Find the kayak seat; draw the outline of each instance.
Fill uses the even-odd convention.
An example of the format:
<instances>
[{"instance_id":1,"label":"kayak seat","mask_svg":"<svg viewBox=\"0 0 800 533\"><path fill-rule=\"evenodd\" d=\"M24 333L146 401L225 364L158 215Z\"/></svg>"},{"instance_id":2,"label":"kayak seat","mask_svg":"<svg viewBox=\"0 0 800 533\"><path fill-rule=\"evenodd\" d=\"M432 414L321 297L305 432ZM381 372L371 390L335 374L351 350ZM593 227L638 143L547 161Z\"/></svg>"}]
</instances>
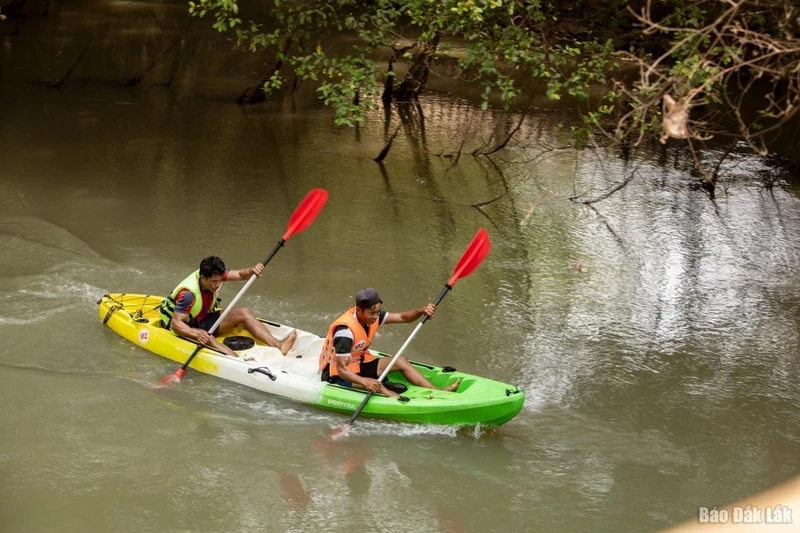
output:
<instances>
[{"instance_id":1,"label":"kayak seat","mask_svg":"<svg viewBox=\"0 0 800 533\"><path fill-rule=\"evenodd\" d=\"M321 339L314 336L309 336L303 335L298 338L291 350L292 353L302 355L311 358L317 358L320 354L324 345L325 339Z\"/></svg>"},{"instance_id":2,"label":"kayak seat","mask_svg":"<svg viewBox=\"0 0 800 533\"><path fill-rule=\"evenodd\" d=\"M247 350L255 346L255 340L249 337L243 336L230 336L232 337L227 337L223 340L223 344L228 347L235 351L240 351Z\"/></svg>"}]
</instances>

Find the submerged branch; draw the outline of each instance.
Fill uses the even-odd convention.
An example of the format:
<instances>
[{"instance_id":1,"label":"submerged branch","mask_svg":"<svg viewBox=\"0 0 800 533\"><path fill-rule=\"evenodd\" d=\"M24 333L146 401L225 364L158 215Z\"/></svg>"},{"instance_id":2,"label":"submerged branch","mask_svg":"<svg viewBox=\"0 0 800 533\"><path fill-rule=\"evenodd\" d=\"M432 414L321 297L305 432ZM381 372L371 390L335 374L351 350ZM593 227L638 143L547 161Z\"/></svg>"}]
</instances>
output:
<instances>
[{"instance_id":1,"label":"submerged branch","mask_svg":"<svg viewBox=\"0 0 800 533\"><path fill-rule=\"evenodd\" d=\"M124 82L125 87L133 87L142 83L147 75L166 58L169 53L181 42L185 39L193 20L191 17L180 35L167 46L161 53L157 55L149 62L138 70L136 74ZM170 80L164 85L170 85L172 77Z\"/></svg>"},{"instance_id":2,"label":"submerged branch","mask_svg":"<svg viewBox=\"0 0 800 533\"><path fill-rule=\"evenodd\" d=\"M98 27L103 20L108 10L110 0L108 0L95 24L93 28L92 34L83 49L74 62L69 70L59 80L43 80L33 83L49 88L55 88L60 89L63 84L72 74L85 55L96 35Z\"/></svg>"},{"instance_id":3,"label":"submerged branch","mask_svg":"<svg viewBox=\"0 0 800 533\"><path fill-rule=\"evenodd\" d=\"M575 196L567 198L576 203L580 203L586 205L590 205L608 198L631 182L638 170L639 169L634 169L628 177L613 188L602 195L596 198L580 201L579 198L582 197L585 193Z\"/></svg>"},{"instance_id":4,"label":"submerged branch","mask_svg":"<svg viewBox=\"0 0 800 533\"><path fill-rule=\"evenodd\" d=\"M480 210L484 207L493 203L508 195L510 193L507 191L490 200L469 205L472 207L476 208Z\"/></svg>"},{"instance_id":5,"label":"submerged branch","mask_svg":"<svg viewBox=\"0 0 800 533\"><path fill-rule=\"evenodd\" d=\"M43 87L50 88L60 89L77 67L87 52L95 36L93 33L88 41L67 72L61 78L54 80L41 80L34 83Z\"/></svg>"},{"instance_id":6,"label":"submerged branch","mask_svg":"<svg viewBox=\"0 0 800 533\"><path fill-rule=\"evenodd\" d=\"M375 162L380 163L386 158L388 154L394 140L401 128L399 124L395 131L389 139L386 145L379 154L374 160Z\"/></svg>"}]
</instances>

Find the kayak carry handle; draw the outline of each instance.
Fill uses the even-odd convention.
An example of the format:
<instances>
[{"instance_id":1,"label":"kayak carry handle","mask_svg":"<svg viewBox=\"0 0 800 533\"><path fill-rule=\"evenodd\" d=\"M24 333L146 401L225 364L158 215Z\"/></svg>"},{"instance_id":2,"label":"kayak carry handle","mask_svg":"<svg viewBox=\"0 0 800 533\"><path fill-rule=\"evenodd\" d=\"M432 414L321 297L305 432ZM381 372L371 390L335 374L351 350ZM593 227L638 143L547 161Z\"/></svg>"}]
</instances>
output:
<instances>
[{"instance_id":1,"label":"kayak carry handle","mask_svg":"<svg viewBox=\"0 0 800 533\"><path fill-rule=\"evenodd\" d=\"M249 374L251 374L255 372L261 373L265 375L271 379L274 382L277 378L271 372L268 368L269 367L258 367L254 368L249 368L247 372Z\"/></svg>"}]
</instances>

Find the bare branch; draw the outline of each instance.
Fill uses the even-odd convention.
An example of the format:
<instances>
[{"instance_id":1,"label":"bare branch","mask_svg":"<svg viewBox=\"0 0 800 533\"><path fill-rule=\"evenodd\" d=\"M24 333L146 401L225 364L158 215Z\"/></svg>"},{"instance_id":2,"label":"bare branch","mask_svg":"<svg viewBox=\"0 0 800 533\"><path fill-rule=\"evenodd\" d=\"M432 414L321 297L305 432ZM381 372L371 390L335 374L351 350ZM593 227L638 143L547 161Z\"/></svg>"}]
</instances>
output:
<instances>
[{"instance_id":1,"label":"bare branch","mask_svg":"<svg viewBox=\"0 0 800 533\"><path fill-rule=\"evenodd\" d=\"M388 141L386 145L379 154L373 161L380 163L386 158L394 140L401 128L399 124L398 126Z\"/></svg>"},{"instance_id":2,"label":"bare branch","mask_svg":"<svg viewBox=\"0 0 800 533\"><path fill-rule=\"evenodd\" d=\"M627 185L632 180L636 173L638 173L638 169L634 169L628 177L613 188L602 195L596 198L591 199L587 200L579 201L578 200L583 194L576 196L570 197L569 200L586 205L590 205L600 201L608 198L621 189Z\"/></svg>"}]
</instances>

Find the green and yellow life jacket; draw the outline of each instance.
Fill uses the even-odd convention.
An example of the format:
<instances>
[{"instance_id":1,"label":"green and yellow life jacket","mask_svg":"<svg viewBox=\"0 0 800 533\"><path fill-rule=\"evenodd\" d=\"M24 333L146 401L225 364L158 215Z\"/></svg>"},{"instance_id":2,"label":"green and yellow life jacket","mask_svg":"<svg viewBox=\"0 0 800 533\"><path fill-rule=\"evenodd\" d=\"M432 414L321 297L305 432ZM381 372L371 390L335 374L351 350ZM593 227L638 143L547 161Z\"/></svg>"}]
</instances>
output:
<instances>
[{"instance_id":1,"label":"green and yellow life jacket","mask_svg":"<svg viewBox=\"0 0 800 533\"><path fill-rule=\"evenodd\" d=\"M191 274L185 279L172 291L171 295L163 300L158 309L159 315L165 327L169 328L172 317L175 311L176 301L175 299L181 290L186 289L190 291L194 296L194 301L187 318L185 322L190 322L203 312L203 299L199 279L199 269ZM205 311L210 311L216 308L219 300L216 292L210 307Z\"/></svg>"}]
</instances>

